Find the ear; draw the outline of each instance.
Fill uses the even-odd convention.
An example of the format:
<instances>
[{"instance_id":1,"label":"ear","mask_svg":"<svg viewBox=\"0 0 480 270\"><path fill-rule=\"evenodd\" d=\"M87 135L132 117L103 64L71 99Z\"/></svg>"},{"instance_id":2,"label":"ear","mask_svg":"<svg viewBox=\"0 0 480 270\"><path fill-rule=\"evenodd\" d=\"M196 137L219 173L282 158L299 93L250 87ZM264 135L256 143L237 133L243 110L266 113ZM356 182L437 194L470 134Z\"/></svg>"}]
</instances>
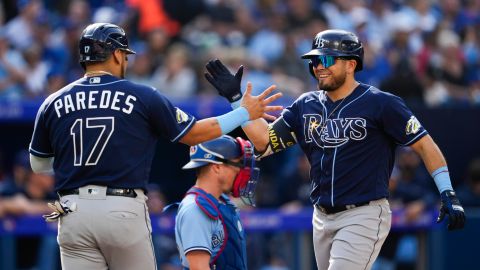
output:
<instances>
[{"instance_id":1,"label":"ear","mask_svg":"<svg viewBox=\"0 0 480 270\"><path fill-rule=\"evenodd\" d=\"M113 53L112 55L116 64L120 64L121 62L122 57L125 57L121 54L123 53L118 49L116 49Z\"/></svg>"},{"instance_id":2,"label":"ear","mask_svg":"<svg viewBox=\"0 0 480 270\"><path fill-rule=\"evenodd\" d=\"M355 71L355 69L358 63L357 62L355 59L352 59L348 61L347 67L347 71L348 73L352 73L352 75Z\"/></svg>"}]
</instances>

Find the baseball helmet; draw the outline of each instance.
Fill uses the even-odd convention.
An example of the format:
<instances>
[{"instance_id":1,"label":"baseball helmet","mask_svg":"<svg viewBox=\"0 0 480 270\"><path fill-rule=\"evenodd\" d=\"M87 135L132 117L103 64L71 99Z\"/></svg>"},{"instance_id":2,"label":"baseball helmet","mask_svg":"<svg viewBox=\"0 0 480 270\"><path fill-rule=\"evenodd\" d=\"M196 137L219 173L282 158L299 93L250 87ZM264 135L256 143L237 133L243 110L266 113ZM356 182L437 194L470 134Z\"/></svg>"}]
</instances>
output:
<instances>
[{"instance_id":1,"label":"baseball helmet","mask_svg":"<svg viewBox=\"0 0 480 270\"><path fill-rule=\"evenodd\" d=\"M190 160L187 164L183 166L183 169L189 169L202 167L212 163L215 164L227 164L241 168L233 182L232 193L233 197L239 197L247 204L254 205L254 198L255 190L259 177L259 168L254 165L256 165L253 146L250 141L237 137L235 140L232 136L224 135L220 137L191 147L190 150ZM233 159L237 159L241 157L241 161L232 161Z\"/></svg>"},{"instance_id":2,"label":"baseball helmet","mask_svg":"<svg viewBox=\"0 0 480 270\"><path fill-rule=\"evenodd\" d=\"M312 49L300 57L303 59L310 59L317 56L328 56L341 57L351 59L355 59L357 63L355 71L360 71L363 67L363 57L364 53L363 46L358 37L354 34L350 32L342 30L338 30L326 30L318 33L312 41ZM314 77L313 68L310 61L310 71Z\"/></svg>"},{"instance_id":3,"label":"baseball helmet","mask_svg":"<svg viewBox=\"0 0 480 270\"><path fill-rule=\"evenodd\" d=\"M79 49L80 57L79 61L85 69L85 62L101 62L107 60L116 49L122 50L129 54L135 54L135 52L129 48L128 40L125 31L120 27L116 25L108 23L94 23L86 27L82 33L79 43Z\"/></svg>"}]
</instances>

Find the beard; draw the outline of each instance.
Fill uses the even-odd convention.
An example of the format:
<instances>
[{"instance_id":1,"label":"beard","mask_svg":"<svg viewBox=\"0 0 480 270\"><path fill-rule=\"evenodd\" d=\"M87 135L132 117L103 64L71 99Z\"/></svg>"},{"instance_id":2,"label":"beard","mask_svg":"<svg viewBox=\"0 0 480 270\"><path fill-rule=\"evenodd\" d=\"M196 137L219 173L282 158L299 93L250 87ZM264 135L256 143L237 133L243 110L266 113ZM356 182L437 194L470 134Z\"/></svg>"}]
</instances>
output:
<instances>
[{"instance_id":1,"label":"beard","mask_svg":"<svg viewBox=\"0 0 480 270\"><path fill-rule=\"evenodd\" d=\"M329 92L337 90L340 87L345 83L346 77L346 73L341 73L343 74L333 75L330 78L326 79L332 81L328 83L327 83L325 79L318 80L318 88L319 90L323 90Z\"/></svg>"}]
</instances>

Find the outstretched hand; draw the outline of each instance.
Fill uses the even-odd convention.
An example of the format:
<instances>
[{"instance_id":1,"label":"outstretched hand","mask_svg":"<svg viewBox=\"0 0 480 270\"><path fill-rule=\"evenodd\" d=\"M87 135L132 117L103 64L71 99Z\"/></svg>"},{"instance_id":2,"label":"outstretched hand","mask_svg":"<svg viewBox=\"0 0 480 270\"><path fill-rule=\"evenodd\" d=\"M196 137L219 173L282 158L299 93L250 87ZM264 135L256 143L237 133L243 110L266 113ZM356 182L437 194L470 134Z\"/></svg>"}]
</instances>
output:
<instances>
[{"instance_id":1,"label":"outstretched hand","mask_svg":"<svg viewBox=\"0 0 480 270\"><path fill-rule=\"evenodd\" d=\"M282 96L282 93L276 93L270 96L269 95L276 89L276 85L272 85L265 90L257 96L252 96L252 83L248 81L247 87L242 100L241 106L246 108L250 116L250 120L254 120L262 117L268 120L275 120L276 117L266 113L269 112L282 110L284 106L269 106L272 102L276 100Z\"/></svg>"},{"instance_id":2,"label":"outstretched hand","mask_svg":"<svg viewBox=\"0 0 480 270\"><path fill-rule=\"evenodd\" d=\"M243 66L240 66L234 76L223 64L220 60L216 59L217 60L210 60L206 65L207 73L206 71L204 75L208 82L214 86L220 95L226 97L230 103L240 100L242 96L241 87L241 81L243 73Z\"/></svg>"}]
</instances>

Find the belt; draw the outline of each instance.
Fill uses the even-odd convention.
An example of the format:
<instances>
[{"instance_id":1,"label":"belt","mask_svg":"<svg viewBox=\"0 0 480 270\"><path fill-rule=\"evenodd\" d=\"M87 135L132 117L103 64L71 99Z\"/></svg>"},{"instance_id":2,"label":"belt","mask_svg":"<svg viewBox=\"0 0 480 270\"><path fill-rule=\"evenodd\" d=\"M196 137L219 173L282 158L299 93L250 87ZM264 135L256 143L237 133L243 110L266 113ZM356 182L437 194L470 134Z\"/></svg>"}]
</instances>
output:
<instances>
[{"instance_id":1,"label":"belt","mask_svg":"<svg viewBox=\"0 0 480 270\"><path fill-rule=\"evenodd\" d=\"M106 190L106 195L113 196L119 196L135 198L137 197L137 194L134 189L113 188L108 188L108 186ZM79 189L77 188L78 189L62 190L61 190L57 192L59 196L74 195L79 195Z\"/></svg>"},{"instance_id":2,"label":"belt","mask_svg":"<svg viewBox=\"0 0 480 270\"><path fill-rule=\"evenodd\" d=\"M352 204L337 206L332 206L334 207L328 206L324 206L317 204L314 205L319 211L325 214L333 214L347 210L362 206L367 205L371 202L369 200L368 202L364 202L360 203Z\"/></svg>"}]
</instances>

